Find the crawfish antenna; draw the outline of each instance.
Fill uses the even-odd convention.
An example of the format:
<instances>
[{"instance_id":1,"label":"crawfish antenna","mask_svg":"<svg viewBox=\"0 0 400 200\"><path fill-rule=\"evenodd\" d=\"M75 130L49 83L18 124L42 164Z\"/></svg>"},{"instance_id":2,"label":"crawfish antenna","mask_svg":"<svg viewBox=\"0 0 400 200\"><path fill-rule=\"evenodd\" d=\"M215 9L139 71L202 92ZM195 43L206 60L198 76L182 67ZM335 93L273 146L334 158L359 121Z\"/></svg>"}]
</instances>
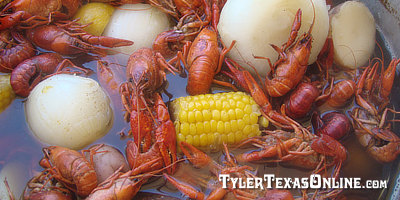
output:
<instances>
[{"instance_id":1,"label":"crawfish antenna","mask_svg":"<svg viewBox=\"0 0 400 200\"><path fill-rule=\"evenodd\" d=\"M308 32L308 34L311 34L312 31L315 23L315 15L316 17L315 7L313 1L314 0L310 0L313 10L313 18L311 26Z\"/></svg>"}]
</instances>

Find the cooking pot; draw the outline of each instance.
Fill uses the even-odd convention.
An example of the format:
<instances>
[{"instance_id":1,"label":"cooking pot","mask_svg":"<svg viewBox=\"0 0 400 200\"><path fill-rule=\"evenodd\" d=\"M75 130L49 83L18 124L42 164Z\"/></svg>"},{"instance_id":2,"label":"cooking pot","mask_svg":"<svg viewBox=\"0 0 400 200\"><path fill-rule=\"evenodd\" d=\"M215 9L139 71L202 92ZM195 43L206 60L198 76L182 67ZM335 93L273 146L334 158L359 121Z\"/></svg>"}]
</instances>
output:
<instances>
[{"instance_id":1,"label":"cooking pot","mask_svg":"<svg viewBox=\"0 0 400 200\"><path fill-rule=\"evenodd\" d=\"M362 0L372 13L375 19L378 32L378 38L382 38L383 42L379 42L384 45L388 51L385 56L385 63L389 63L392 57L400 58L400 0ZM383 178L389 180L387 188L382 190L379 199L400 199L400 160L398 157L394 162L384 167ZM397 76L392 91L392 102L396 110L400 110L400 83L398 75L399 75L399 66L397 66ZM398 124L393 127L393 131L398 135L400 135L400 127Z\"/></svg>"}]
</instances>

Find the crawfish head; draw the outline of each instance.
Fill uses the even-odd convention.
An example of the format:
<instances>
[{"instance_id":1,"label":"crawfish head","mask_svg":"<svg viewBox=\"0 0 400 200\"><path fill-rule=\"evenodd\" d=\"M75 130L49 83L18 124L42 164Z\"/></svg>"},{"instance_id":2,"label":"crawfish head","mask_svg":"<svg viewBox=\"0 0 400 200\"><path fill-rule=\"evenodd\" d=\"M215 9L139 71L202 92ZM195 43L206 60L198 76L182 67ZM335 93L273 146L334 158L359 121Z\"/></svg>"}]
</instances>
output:
<instances>
[{"instance_id":1,"label":"crawfish head","mask_svg":"<svg viewBox=\"0 0 400 200\"><path fill-rule=\"evenodd\" d=\"M151 94L158 89L163 85L166 79L165 77L165 73L159 65L159 58L155 55L154 51L148 48L143 48L134 52L129 58L126 73L126 75L129 81L132 82L136 89L142 91L146 94Z\"/></svg>"},{"instance_id":2,"label":"crawfish head","mask_svg":"<svg viewBox=\"0 0 400 200\"><path fill-rule=\"evenodd\" d=\"M306 66L308 65L308 61L311 53L311 49L312 37L310 34L305 34L303 38L296 43L289 51L292 51L295 57L301 66Z\"/></svg>"},{"instance_id":3,"label":"crawfish head","mask_svg":"<svg viewBox=\"0 0 400 200\"><path fill-rule=\"evenodd\" d=\"M374 140L370 140L370 142L367 147L367 152L373 157L377 160L381 162L390 162L396 159L398 154L400 154L400 138L395 134L391 131L387 129L383 129L375 127L371 130L373 131L371 132L375 134Z\"/></svg>"}]
</instances>

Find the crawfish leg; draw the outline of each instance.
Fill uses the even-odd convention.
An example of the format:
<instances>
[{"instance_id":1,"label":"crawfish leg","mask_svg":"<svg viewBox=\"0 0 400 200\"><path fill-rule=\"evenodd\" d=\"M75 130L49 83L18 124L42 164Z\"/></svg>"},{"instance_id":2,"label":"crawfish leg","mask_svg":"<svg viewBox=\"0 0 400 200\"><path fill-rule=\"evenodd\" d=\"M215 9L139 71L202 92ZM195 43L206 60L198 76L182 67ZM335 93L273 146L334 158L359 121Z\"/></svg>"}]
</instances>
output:
<instances>
[{"instance_id":1,"label":"crawfish leg","mask_svg":"<svg viewBox=\"0 0 400 200\"><path fill-rule=\"evenodd\" d=\"M199 200L203 200L205 197L203 193L196 190L196 189L189 185L185 183L181 182L170 176L164 173L163 176L180 191L188 196L189 198Z\"/></svg>"}]
</instances>

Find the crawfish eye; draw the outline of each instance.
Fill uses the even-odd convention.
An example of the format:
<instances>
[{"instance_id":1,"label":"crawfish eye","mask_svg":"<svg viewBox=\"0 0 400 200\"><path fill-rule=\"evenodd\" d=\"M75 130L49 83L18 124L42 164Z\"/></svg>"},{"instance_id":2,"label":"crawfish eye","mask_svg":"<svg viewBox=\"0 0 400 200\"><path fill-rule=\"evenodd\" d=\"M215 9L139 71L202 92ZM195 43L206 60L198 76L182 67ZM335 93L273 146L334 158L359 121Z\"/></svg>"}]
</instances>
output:
<instances>
[{"instance_id":1,"label":"crawfish eye","mask_svg":"<svg viewBox=\"0 0 400 200\"><path fill-rule=\"evenodd\" d=\"M131 82L133 82L133 78L131 76L128 81Z\"/></svg>"}]
</instances>

